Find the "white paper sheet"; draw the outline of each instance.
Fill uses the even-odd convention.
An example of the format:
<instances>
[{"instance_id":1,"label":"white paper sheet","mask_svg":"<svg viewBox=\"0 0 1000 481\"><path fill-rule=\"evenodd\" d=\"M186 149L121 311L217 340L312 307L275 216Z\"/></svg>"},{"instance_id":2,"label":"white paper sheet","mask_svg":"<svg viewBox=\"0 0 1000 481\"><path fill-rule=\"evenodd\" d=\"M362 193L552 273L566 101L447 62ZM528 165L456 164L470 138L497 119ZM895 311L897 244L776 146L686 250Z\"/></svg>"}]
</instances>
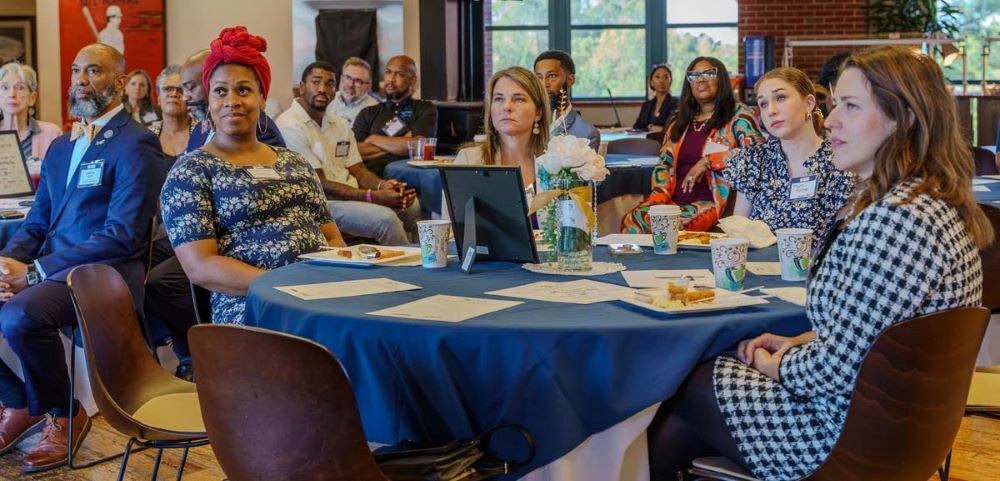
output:
<instances>
[{"instance_id":1,"label":"white paper sheet","mask_svg":"<svg viewBox=\"0 0 1000 481\"><path fill-rule=\"evenodd\" d=\"M760 291L769 295L773 295L788 302L796 304L800 306L805 306L807 297L806 288L802 287L784 287L780 288L765 288Z\"/></svg>"},{"instance_id":2,"label":"white paper sheet","mask_svg":"<svg viewBox=\"0 0 1000 481\"><path fill-rule=\"evenodd\" d=\"M448 322L459 322L479 316L509 308L524 303L520 301L508 301L478 298L442 295L437 295L404 304L367 313L371 315Z\"/></svg>"},{"instance_id":3,"label":"white paper sheet","mask_svg":"<svg viewBox=\"0 0 1000 481\"><path fill-rule=\"evenodd\" d=\"M633 288L667 288L668 281L678 279L684 276L690 276L694 278L693 285L714 286L714 277L712 272L707 269L690 269L688 270L652 270L636 271L628 270L621 273L627 284Z\"/></svg>"},{"instance_id":4,"label":"white paper sheet","mask_svg":"<svg viewBox=\"0 0 1000 481\"><path fill-rule=\"evenodd\" d=\"M287 286L276 286L275 289L304 300L310 300L352 297L375 294L421 289L421 286L400 282L387 278L370 279L321 283Z\"/></svg>"},{"instance_id":5,"label":"white paper sheet","mask_svg":"<svg viewBox=\"0 0 1000 481\"><path fill-rule=\"evenodd\" d=\"M780 262L747 262L746 265L747 270L756 275L769 276L777 276L781 275Z\"/></svg>"},{"instance_id":6,"label":"white paper sheet","mask_svg":"<svg viewBox=\"0 0 1000 481\"><path fill-rule=\"evenodd\" d=\"M642 166L655 166L659 163L660 159L658 156L648 156L644 157L631 157L627 160L632 164Z\"/></svg>"},{"instance_id":7,"label":"white paper sheet","mask_svg":"<svg viewBox=\"0 0 1000 481\"><path fill-rule=\"evenodd\" d=\"M983 175L985 176L980 176L981 178L994 179L1000 180L1000 175Z\"/></svg>"},{"instance_id":8,"label":"white paper sheet","mask_svg":"<svg viewBox=\"0 0 1000 481\"><path fill-rule=\"evenodd\" d=\"M972 190L974 192L990 192L989 188L983 185L973 185Z\"/></svg>"},{"instance_id":9,"label":"white paper sheet","mask_svg":"<svg viewBox=\"0 0 1000 481\"><path fill-rule=\"evenodd\" d=\"M31 207L21 206L19 202L26 201L31 201L35 200L33 196L24 196L26 197L8 198L0 199L0 210L17 210L27 212Z\"/></svg>"},{"instance_id":10,"label":"white paper sheet","mask_svg":"<svg viewBox=\"0 0 1000 481\"><path fill-rule=\"evenodd\" d=\"M630 243L636 244L643 247L653 247L652 234L615 234L610 234L600 237L596 241L597 245L604 245Z\"/></svg>"},{"instance_id":11,"label":"white paper sheet","mask_svg":"<svg viewBox=\"0 0 1000 481\"><path fill-rule=\"evenodd\" d=\"M551 302L557 302L579 304L589 304L614 300L631 293L631 289L613 284L585 279L566 282L556 282L542 281L506 289L486 292L486 294L508 297L530 299Z\"/></svg>"},{"instance_id":12,"label":"white paper sheet","mask_svg":"<svg viewBox=\"0 0 1000 481\"><path fill-rule=\"evenodd\" d=\"M975 187L975 185L982 185L1000 182L1000 176L982 176L984 177L976 178L972 179L972 183Z\"/></svg>"}]
</instances>

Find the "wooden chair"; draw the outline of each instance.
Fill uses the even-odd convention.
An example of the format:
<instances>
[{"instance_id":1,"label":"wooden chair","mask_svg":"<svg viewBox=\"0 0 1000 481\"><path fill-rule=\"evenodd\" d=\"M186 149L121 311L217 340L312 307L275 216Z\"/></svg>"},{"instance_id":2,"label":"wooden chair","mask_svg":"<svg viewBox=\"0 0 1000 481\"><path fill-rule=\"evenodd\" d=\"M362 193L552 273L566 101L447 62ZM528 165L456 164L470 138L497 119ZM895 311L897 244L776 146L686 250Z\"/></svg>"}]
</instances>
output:
<instances>
[{"instance_id":1,"label":"wooden chair","mask_svg":"<svg viewBox=\"0 0 1000 481\"><path fill-rule=\"evenodd\" d=\"M997 156L992 152L986 149L978 147L972 147L976 168L976 176L989 175L995 175L1000 174L998 170Z\"/></svg>"},{"instance_id":2,"label":"wooden chair","mask_svg":"<svg viewBox=\"0 0 1000 481\"><path fill-rule=\"evenodd\" d=\"M922 316L895 324L880 335L864 358L855 386L843 430L828 458L814 471L802 479L813 481L926 481L947 457L960 425L977 352L989 318L989 311L981 306L949 310ZM751 474L724 460L720 470L717 458L703 458L695 461L691 474L719 481L754 480ZM938 472L946 481L948 464Z\"/></svg>"},{"instance_id":3,"label":"wooden chair","mask_svg":"<svg viewBox=\"0 0 1000 481\"><path fill-rule=\"evenodd\" d=\"M118 479L122 480L134 445L159 449L151 476L155 480L164 448L183 448L176 479L181 479L189 448L209 443L200 414L198 397L194 385L176 378L164 369L150 356L141 334L130 292L120 274L110 266L93 264L76 267L70 273L67 282L84 340L89 380L94 388L95 400L102 414L113 428L130 437L124 453ZM73 439L71 426L69 437Z\"/></svg>"},{"instance_id":4,"label":"wooden chair","mask_svg":"<svg viewBox=\"0 0 1000 481\"><path fill-rule=\"evenodd\" d=\"M202 413L216 458L231 481L338 480L388 481L376 464L367 444L352 387L340 363L326 348L312 341L272 331L242 326L200 324L189 329L189 341L194 361L198 368L198 392L200 396Z\"/></svg>"},{"instance_id":5,"label":"wooden chair","mask_svg":"<svg viewBox=\"0 0 1000 481\"><path fill-rule=\"evenodd\" d=\"M626 138L608 142L607 154L628 154L644 156L655 156L659 154L660 146L656 141L642 138Z\"/></svg>"}]
</instances>

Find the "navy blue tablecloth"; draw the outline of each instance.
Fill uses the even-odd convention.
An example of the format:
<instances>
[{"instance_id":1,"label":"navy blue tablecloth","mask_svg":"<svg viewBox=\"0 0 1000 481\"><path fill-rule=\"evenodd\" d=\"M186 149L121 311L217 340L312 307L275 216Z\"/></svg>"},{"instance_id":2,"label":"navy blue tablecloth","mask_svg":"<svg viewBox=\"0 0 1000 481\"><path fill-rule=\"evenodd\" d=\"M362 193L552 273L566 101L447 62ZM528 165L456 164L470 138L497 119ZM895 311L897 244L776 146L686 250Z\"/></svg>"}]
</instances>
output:
<instances>
[{"instance_id":1,"label":"navy blue tablecloth","mask_svg":"<svg viewBox=\"0 0 1000 481\"><path fill-rule=\"evenodd\" d=\"M405 439L434 442L469 438L498 422L523 424L536 438L538 449L534 462L523 473L558 459L591 435L606 429L671 396L696 364L734 346L741 339L767 331L791 335L809 329L804 308L775 299L768 305L681 316L653 314L621 302L576 305L535 301L459 323L410 320L366 315L370 312L438 294L491 298L485 292L540 281L569 281L576 278L531 273L512 263L477 262L474 275L464 275L453 260L446 269L432 270L417 267L383 268L355 268L304 262L277 269L261 276L250 286L246 312L246 324L306 337L324 345L339 358L351 379L369 441L391 444ZM422 290L340 299L302 301L273 287L380 277L420 285ZM619 258L632 270L710 267L710 253L686 251L674 256L655 256L649 251L641 258ZM803 285L747 274L747 287ZM777 261L777 251L773 248L749 253L752 261ZM590 279L625 285L619 273ZM513 455L517 446L500 443L500 451ZM595 257L605 261L604 247L598 247Z\"/></svg>"},{"instance_id":2,"label":"navy blue tablecloth","mask_svg":"<svg viewBox=\"0 0 1000 481\"><path fill-rule=\"evenodd\" d=\"M990 205L995 207L1000 208L1000 182L991 182L980 186L989 189L989 192L984 191L974 192L975 195L978 202ZM987 180L993 180L983 177L979 177L976 179Z\"/></svg>"},{"instance_id":3,"label":"navy blue tablecloth","mask_svg":"<svg viewBox=\"0 0 1000 481\"><path fill-rule=\"evenodd\" d=\"M440 213L442 202L442 185L438 169L431 167L415 167L408 164L406 160L400 160L387 164L384 174L385 178L394 179L407 183L411 187L416 189L418 193L418 198L425 213ZM611 175L597 187L597 199L599 203L624 194L636 194L647 195L650 191L652 167L610 167ZM636 155L610 154L606 157L609 162L626 160Z\"/></svg>"}]
</instances>

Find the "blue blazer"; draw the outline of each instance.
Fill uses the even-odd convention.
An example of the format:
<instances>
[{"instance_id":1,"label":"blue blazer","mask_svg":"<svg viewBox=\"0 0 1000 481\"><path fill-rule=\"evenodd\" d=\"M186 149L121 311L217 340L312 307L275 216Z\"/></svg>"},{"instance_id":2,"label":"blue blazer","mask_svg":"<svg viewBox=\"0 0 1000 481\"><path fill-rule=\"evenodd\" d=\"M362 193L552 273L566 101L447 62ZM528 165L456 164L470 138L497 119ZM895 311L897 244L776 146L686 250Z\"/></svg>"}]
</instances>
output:
<instances>
[{"instance_id":1,"label":"blue blazer","mask_svg":"<svg viewBox=\"0 0 1000 481\"><path fill-rule=\"evenodd\" d=\"M48 280L64 282L71 269L80 265L94 263L112 265L122 274L134 295L141 295L145 269L143 258L149 243L151 221L157 209L157 201L166 176L167 164L157 137L123 109L102 128L82 157L76 172L67 185L67 177L74 144L68 133L55 139L46 154L34 203L22 225L0 252L0 256L6 256L27 263L37 260ZM103 159L100 186L78 187L82 166Z\"/></svg>"},{"instance_id":2,"label":"blue blazer","mask_svg":"<svg viewBox=\"0 0 1000 481\"><path fill-rule=\"evenodd\" d=\"M263 130L260 126L259 122L257 126L257 139L261 142L276 147L287 147L279 129L271 118L262 112L265 120ZM195 125L189 137L189 141L185 152L190 152L198 149L205 145L209 136L213 130L210 119L199 123L201 125Z\"/></svg>"}]
</instances>

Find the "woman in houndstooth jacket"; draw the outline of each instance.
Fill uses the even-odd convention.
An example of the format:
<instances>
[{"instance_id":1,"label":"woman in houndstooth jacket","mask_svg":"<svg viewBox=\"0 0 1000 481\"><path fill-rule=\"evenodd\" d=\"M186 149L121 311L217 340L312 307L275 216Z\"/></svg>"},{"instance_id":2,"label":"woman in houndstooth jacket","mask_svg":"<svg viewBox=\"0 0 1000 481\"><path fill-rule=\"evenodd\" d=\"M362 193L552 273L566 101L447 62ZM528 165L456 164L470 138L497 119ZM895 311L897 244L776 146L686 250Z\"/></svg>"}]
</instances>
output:
<instances>
[{"instance_id":1,"label":"woman in houndstooth jacket","mask_svg":"<svg viewBox=\"0 0 1000 481\"><path fill-rule=\"evenodd\" d=\"M973 163L959 131L955 105L945 89L942 72L932 58L897 47L877 47L851 57L842 69L835 93L836 107L827 119L835 166L863 178L815 261L808 286L807 314L814 330L792 338L767 333L740 343L735 357L722 356L697 368L675 397L663 404L648 431L652 479L673 479L674 471L688 467L693 457L720 454L740 463L762 480L794 480L808 475L826 459L840 434L862 359L878 335L892 324L927 313L980 303L982 274L977 248L991 244L994 232L972 197Z\"/></svg>"}]
</instances>

